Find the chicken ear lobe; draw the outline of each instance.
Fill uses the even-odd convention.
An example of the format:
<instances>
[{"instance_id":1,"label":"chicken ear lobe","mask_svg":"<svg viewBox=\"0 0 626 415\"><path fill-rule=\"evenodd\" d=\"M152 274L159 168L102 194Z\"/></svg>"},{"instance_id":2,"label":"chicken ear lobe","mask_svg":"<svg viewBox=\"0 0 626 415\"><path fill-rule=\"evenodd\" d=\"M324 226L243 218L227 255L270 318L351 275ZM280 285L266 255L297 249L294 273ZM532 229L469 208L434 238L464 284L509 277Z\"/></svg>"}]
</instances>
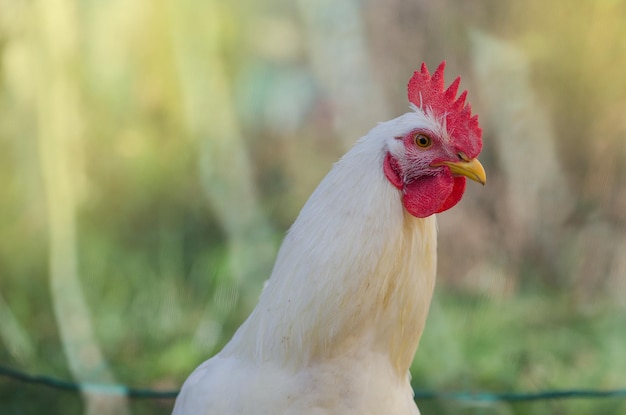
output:
<instances>
[{"instance_id":1,"label":"chicken ear lobe","mask_svg":"<svg viewBox=\"0 0 626 415\"><path fill-rule=\"evenodd\" d=\"M404 185L403 183L401 170L398 164L396 159L389 153L387 153L384 160L383 169L385 175L392 185L401 190L403 189Z\"/></svg>"}]
</instances>

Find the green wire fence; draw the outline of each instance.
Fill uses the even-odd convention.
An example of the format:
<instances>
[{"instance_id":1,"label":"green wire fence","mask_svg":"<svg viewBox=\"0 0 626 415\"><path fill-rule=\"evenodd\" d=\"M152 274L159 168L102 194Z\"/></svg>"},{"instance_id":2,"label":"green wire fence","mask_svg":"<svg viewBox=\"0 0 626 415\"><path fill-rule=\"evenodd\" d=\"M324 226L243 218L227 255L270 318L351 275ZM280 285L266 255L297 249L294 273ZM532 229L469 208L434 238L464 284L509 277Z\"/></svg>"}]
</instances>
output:
<instances>
[{"instance_id":1,"label":"green wire fence","mask_svg":"<svg viewBox=\"0 0 626 415\"><path fill-rule=\"evenodd\" d=\"M620 389L601 390L583 389L548 390L533 392L503 392L499 393L485 392L444 392L421 390L414 390L416 400L426 400L439 399L472 402L496 402L500 401L511 402L523 402L556 399L570 399L613 398L617 397L626 398L626 388ZM123 395L133 399L175 399L178 394L178 390L161 390L133 388L126 385L116 384L76 383L44 375L31 375L15 369L0 365L0 376L7 378L14 381L40 385L45 387L74 392L87 390L105 395Z\"/></svg>"}]
</instances>

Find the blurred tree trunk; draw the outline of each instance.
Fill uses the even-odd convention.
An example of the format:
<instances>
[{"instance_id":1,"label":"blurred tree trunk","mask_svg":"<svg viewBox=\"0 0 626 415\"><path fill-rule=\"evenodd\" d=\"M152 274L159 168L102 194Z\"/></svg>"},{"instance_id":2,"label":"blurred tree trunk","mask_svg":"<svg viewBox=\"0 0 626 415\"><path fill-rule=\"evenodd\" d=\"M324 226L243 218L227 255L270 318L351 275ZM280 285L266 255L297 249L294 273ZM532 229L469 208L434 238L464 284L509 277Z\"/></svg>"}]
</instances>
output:
<instances>
[{"instance_id":1,"label":"blurred tree trunk","mask_svg":"<svg viewBox=\"0 0 626 415\"><path fill-rule=\"evenodd\" d=\"M19 322L2 296L0 294L0 320L3 324L0 324L0 337L5 345L7 350L12 358L24 365L28 364L34 361L35 351L32 340L26 331Z\"/></svg>"},{"instance_id":2,"label":"blurred tree trunk","mask_svg":"<svg viewBox=\"0 0 626 415\"><path fill-rule=\"evenodd\" d=\"M524 253L539 254L541 259L550 259L543 265L552 266L558 264L560 240L562 235L559 231L574 210L574 200L557 152L553 131L543 105L534 92L530 79L529 62L523 52L511 44L484 33L476 31L470 35L472 50L472 61L482 104L485 111L483 122L488 122L488 131L492 131L498 160L504 176L503 203L498 210L499 220L506 224L506 232L502 235L514 262L518 263Z\"/></svg>"},{"instance_id":3,"label":"blurred tree trunk","mask_svg":"<svg viewBox=\"0 0 626 415\"><path fill-rule=\"evenodd\" d=\"M79 150L81 131L81 118L78 79L78 45L80 40L77 31L79 20L75 3L70 0L39 0L36 4L36 11L39 48L37 52L39 73L36 92L38 124L39 154L47 201L49 236L50 285L52 301L63 347L73 377L82 384L96 383L115 384L115 378L109 369L94 332L88 307L80 284L77 253L76 216L78 189L83 174ZM86 386L82 391L86 406L86 413L90 415L122 414L129 413L125 395L115 396L103 394Z\"/></svg>"},{"instance_id":4,"label":"blurred tree trunk","mask_svg":"<svg viewBox=\"0 0 626 415\"><path fill-rule=\"evenodd\" d=\"M313 70L324 90L331 99L334 128L345 149L350 148L357 139L364 135L378 122L390 118L390 111L379 83L375 78L366 41L366 35L359 2L354 0L346 0L339 2L330 0L312 1L301 0L297 2L304 22L305 37L308 41L308 50Z\"/></svg>"},{"instance_id":5,"label":"blurred tree trunk","mask_svg":"<svg viewBox=\"0 0 626 415\"><path fill-rule=\"evenodd\" d=\"M208 306L195 338L202 344L202 331L224 318L214 313L229 313L236 304L238 293L242 293L244 304L251 306L257 300L261 283L268 277L275 251L274 232L260 205L255 187L253 170L245 141L240 129L235 111L231 86L233 74L228 73L224 52L241 46L237 41L229 42L225 36L228 32L224 24L230 17L228 7L216 1L207 0L200 7L197 2L186 0L171 0L168 4L168 14L181 85L187 128L199 151L199 170L205 193L227 236L228 259L231 281L223 280L218 286L214 296L230 299L217 310Z\"/></svg>"}]
</instances>

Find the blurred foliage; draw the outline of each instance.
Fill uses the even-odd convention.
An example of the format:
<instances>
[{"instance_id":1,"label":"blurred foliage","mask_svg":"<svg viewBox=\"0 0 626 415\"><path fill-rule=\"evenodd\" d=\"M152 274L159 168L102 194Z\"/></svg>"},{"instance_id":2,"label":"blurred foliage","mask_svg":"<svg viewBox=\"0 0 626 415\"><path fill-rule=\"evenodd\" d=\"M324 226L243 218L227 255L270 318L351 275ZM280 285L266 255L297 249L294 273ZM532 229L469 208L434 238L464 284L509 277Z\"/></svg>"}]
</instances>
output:
<instances>
[{"instance_id":1,"label":"blurred foliage","mask_svg":"<svg viewBox=\"0 0 626 415\"><path fill-rule=\"evenodd\" d=\"M449 74L460 74L484 129L484 162L491 182L484 190L471 187L460 206L440 216L440 277L431 316L413 367L414 384L419 389L517 391L565 388L613 388L626 386L625 325L626 259L626 2L617 0L580 1L359 1L333 2L145 0L124 1L56 0L74 15L72 30L46 32L48 25L67 19L42 6L47 0L0 0L0 363L35 373L45 373L68 379L75 376L68 363L50 283L54 258L54 209L62 209L75 230L75 243L60 254L74 261L97 342L117 382L140 387L176 389L193 368L221 348L252 309L281 238L313 188L348 146L377 122L406 112L405 83L422 60L432 67L445 58ZM626 410L624 401L573 400L475 406L451 402L419 402L422 413L513 414L619 414ZM77 395L0 380L0 413L81 413L85 405ZM64 169L72 200L53 209L54 194L68 190L48 180L52 162ZM130 402L131 413L170 413L172 402ZM526 178L537 186L518 190Z\"/></svg>"}]
</instances>

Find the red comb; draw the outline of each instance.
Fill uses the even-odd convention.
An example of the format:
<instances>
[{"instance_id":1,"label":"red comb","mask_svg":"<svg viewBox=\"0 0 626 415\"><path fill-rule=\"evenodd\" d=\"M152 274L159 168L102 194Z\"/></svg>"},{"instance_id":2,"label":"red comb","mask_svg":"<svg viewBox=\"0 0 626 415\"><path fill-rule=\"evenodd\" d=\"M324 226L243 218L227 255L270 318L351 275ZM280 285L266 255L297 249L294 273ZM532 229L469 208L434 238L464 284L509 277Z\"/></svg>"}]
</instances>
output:
<instances>
[{"instance_id":1,"label":"red comb","mask_svg":"<svg viewBox=\"0 0 626 415\"><path fill-rule=\"evenodd\" d=\"M427 108L437 119L445 118L447 131L451 136L467 145L473 154L467 154L471 157L477 156L482 146L482 131L478 124L478 115L471 115L471 104L465 104L467 91L463 91L458 98L456 96L460 82L460 77L456 78L445 91L444 77L445 61L443 61L431 76L424 62L420 71L416 71L408 84L408 98L411 103L426 112Z\"/></svg>"}]
</instances>

